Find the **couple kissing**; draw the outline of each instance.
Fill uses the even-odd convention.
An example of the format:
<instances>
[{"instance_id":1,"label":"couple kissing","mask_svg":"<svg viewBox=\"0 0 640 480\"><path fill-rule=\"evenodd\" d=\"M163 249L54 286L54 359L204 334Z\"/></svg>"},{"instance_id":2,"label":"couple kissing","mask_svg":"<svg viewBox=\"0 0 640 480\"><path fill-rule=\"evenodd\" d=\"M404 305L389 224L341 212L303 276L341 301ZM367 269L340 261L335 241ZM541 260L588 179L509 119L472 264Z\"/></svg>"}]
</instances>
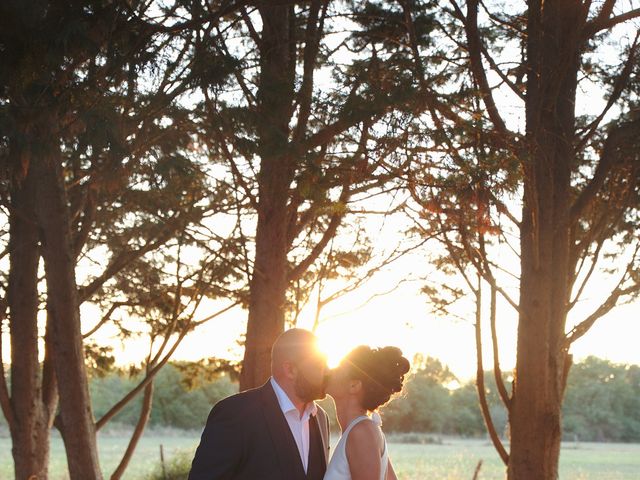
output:
<instances>
[{"instance_id":1,"label":"couple kissing","mask_svg":"<svg viewBox=\"0 0 640 480\"><path fill-rule=\"evenodd\" d=\"M234 395L218 402L211 410L193 460L188 480L398 480L388 456L386 443L377 409L389 401L393 394L401 391L404 377L411 365L398 348L392 347L373 349L367 346L360 346L351 351L334 370L328 371L325 357L318 348L316 336L304 329L290 329L280 335L272 347L271 377L263 386ZM334 450L330 453L329 421L327 413L313 401L324 398L327 393L333 398L342 434Z\"/></svg>"}]
</instances>

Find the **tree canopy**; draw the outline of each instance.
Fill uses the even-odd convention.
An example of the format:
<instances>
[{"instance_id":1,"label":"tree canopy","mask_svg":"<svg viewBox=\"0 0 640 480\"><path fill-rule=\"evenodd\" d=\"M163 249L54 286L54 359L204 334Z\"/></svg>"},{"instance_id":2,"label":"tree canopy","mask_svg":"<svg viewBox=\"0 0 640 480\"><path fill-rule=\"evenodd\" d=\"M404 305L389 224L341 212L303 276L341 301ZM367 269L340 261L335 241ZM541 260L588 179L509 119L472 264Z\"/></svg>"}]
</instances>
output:
<instances>
[{"instance_id":1,"label":"tree canopy","mask_svg":"<svg viewBox=\"0 0 640 480\"><path fill-rule=\"evenodd\" d=\"M582 401L591 378L615 386L622 401L593 393L598 428L587 428L579 412L566 412L566 430L578 436L597 430L596 437L635 438L636 425L615 423L637 404L628 399L637 372L589 360L589 368L576 367L575 393L565 389L571 378L571 346L616 305L640 295L639 31L637 2L528 1L509 6L497 2L400 0L275 2L89 0L77 2L2 2L0 18L0 214L5 221L0 228L0 348L7 331L11 346L9 373L0 361L0 404L11 432L17 476L46 478L51 427L63 433L72 479L101 478L95 433L141 396L135 431L113 479L120 478L148 420L155 422L153 399L162 404L158 376L184 338L202 324L236 307L248 316L239 388L254 387L268 378L271 343L315 295L318 313L327 302L362 285L380 266L434 239L440 244L424 255L441 272L458 278L425 285L433 310L443 313L462 297L471 298L475 311L478 392L483 420L511 478L556 478L563 403ZM93 412L97 371L114 368L110 350L93 336L110 325L121 338L147 337L149 349L130 389ZM454 393L442 385L452 378L446 367L426 359L406 397L388 410L389 421L407 429L406 409L428 401L443 409L470 401L468 384ZM379 214L403 211L415 222L413 244L399 231L398 246L379 258L362 219L375 200ZM500 367L497 319L506 309L511 308L518 327L516 372L510 385ZM447 416L417 415L413 422L426 429L472 431L478 410L461 408L469 424L453 427ZM595 278L609 281L587 314L577 311ZM482 337L487 324L491 333L492 373L485 373ZM509 451L501 439L504 421L510 425ZM230 366L213 363L215 373ZM487 391L497 392L502 408Z\"/></svg>"}]
</instances>

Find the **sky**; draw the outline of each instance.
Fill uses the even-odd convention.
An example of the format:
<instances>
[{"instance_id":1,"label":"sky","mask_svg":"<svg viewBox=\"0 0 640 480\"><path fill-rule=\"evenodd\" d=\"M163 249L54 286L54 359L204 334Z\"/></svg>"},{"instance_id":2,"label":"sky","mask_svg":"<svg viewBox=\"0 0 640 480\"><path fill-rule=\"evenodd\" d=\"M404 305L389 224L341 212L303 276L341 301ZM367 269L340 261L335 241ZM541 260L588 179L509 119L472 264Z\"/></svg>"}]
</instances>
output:
<instances>
[{"instance_id":1,"label":"sky","mask_svg":"<svg viewBox=\"0 0 640 480\"><path fill-rule=\"evenodd\" d=\"M432 314L427 296L419 291L424 284L422 280L403 282L394 290L399 281L411 277L426 277L437 284L440 280L437 273L427 260L427 253L437 247L433 244L426 244L427 249L404 257L376 276L360 289L328 305L322 312L321 321L316 332L322 347L328 354L330 364L334 365L352 348L361 344L376 346L394 345L400 347L408 359L413 359L416 354L439 358L463 382L472 378L476 371L476 359L473 304L462 302L450 316ZM616 308L597 322L591 330L573 345L574 362L593 355L619 363L640 364L640 350L637 346L637 340L640 336L640 301ZM237 360L242 359L242 349L237 345L245 330L247 313L240 308L236 308L202 326L186 337L174 355L176 360L196 360L208 357L219 357ZM514 368L516 356L517 313L504 302L499 301L497 319L501 366L506 371ZM569 315L568 328L588 315L605 295L608 285L595 278L591 289L585 290L584 298ZM402 230L407 226L406 219L396 218L375 224L375 238L379 248L391 249L402 236ZM119 341L109 340L109 332L105 331L100 337L102 341L112 342L119 363L141 360L148 348L144 342L131 341L123 346ZM485 317L483 346L485 369L492 368L492 360L489 327ZM315 311L309 308L302 311L298 326L304 328L312 328ZM211 302L204 305L196 318L204 318L227 304ZM392 290L386 295L374 296Z\"/></svg>"},{"instance_id":2,"label":"sky","mask_svg":"<svg viewBox=\"0 0 640 480\"><path fill-rule=\"evenodd\" d=\"M376 298L362 306L373 290L384 291L389 281L381 278L367 286L364 290L328 308L316 332L323 348L328 354L330 363L334 364L353 347L360 344L376 346L394 345L400 347L410 360L417 354L439 358L461 380L468 380L476 374L474 316L472 309L461 318L435 316L431 313L426 296L420 293L418 284L405 284L390 294ZM592 354L619 363L640 363L640 350L637 345L640 334L640 306L637 302L616 309L598 321L588 333L576 342L572 348L575 362ZM221 317L202 327L198 334L187 337L176 353L176 358L196 359L200 356L231 356L237 358L241 353L235 343L242 333L246 320L246 312L239 310L225 319ZM502 370L511 370L515 366L517 317L504 305L499 311L497 322ZM489 327L484 325L484 363L489 369L492 364L490 339L487 335ZM298 326L309 329L314 321L309 311ZM395 275L406 271L398 264Z\"/></svg>"},{"instance_id":3,"label":"sky","mask_svg":"<svg viewBox=\"0 0 640 480\"><path fill-rule=\"evenodd\" d=\"M420 292L421 281L403 283L391 293L368 300L372 295L392 289L399 279L413 273L429 273L430 269L424 256L420 253L401 260L357 291L327 306L324 311L316 333L333 366L352 348L361 344L376 346L394 345L400 347L407 358L412 359L417 354L438 358L451 369L462 383L476 375L474 314L469 305L461 305L456 316L438 316L431 313L427 297ZM590 331L571 347L575 362L592 355L617 363L640 364L640 349L637 342L640 337L640 301L618 307L597 322ZM245 330L247 313L239 307L199 327L185 338L172 357L176 360L196 360L209 357L218 357L238 360L242 359L242 349L237 345ZM143 338L120 341L113 326L105 325L94 339L103 344L111 344L118 364L125 365L141 362L148 352L148 342ZM516 355L516 315L504 302L499 305L497 319L501 366L506 371L514 368ZM486 368L491 368L492 362L488 325L484 324L484 360ZM599 297L594 294L582 302L583 308L572 317L574 321L590 312ZM203 305L197 317L202 318L220 309L221 304L210 302ZM314 312L309 309L302 312L299 327L312 328ZM90 308L84 308L83 313L86 329L90 328L99 314ZM3 335L4 362L9 362L9 335ZM596 282L594 291L604 290L603 282Z\"/></svg>"}]
</instances>

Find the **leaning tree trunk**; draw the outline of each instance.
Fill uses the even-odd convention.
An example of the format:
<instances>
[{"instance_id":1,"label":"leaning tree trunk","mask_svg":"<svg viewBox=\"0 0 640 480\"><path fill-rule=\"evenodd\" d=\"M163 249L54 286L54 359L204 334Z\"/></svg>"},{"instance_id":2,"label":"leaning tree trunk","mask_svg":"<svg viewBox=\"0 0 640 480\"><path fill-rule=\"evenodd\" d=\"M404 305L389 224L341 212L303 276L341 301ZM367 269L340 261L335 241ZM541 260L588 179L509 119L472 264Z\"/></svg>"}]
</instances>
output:
<instances>
[{"instance_id":1,"label":"leaning tree trunk","mask_svg":"<svg viewBox=\"0 0 640 480\"><path fill-rule=\"evenodd\" d=\"M293 173L291 156L289 150L289 123L292 113L295 55L291 33L292 7L286 6L260 7L263 24L261 47L261 69L258 93L259 112L258 145L261 164L258 180L259 184L255 261L250 287L250 296L244 360L240 380L240 389L244 390L260 385L270 376L271 345L284 328L284 314L287 285L287 226L287 205Z\"/></svg>"},{"instance_id":2,"label":"leaning tree trunk","mask_svg":"<svg viewBox=\"0 0 640 480\"><path fill-rule=\"evenodd\" d=\"M36 224L34 198L34 175L30 172L25 178L15 182L11 190L10 233L10 263L8 287L8 299L10 318L11 344L11 400L10 405L13 412L13 421L9 422L16 479L46 479L49 457L49 413L43 397L43 387L40 377L40 368L38 354L38 265L40 256L39 247L38 228Z\"/></svg>"},{"instance_id":3,"label":"leaning tree trunk","mask_svg":"<svg viewBox=\"0 0 640 480\"><path fill-rule=\"evenodd\" d=\"M579 26L581 22L579 1L538 4L530 3L528 23L529 33L527 54L529 65L527 85L527 149L524 164L524 199L521 229L521 263L520 302L515 385L509 418L511 441L508 469L508 479L550 480L558 478L561 431L561 406L570 362L570 358L563 344L573 274L570 257L571 230L569 217L571 202L570 176L575 156L573 149L575 129L575 98L579 57Z\"/></svg>"},{"instance_id":4,"label":"leaning tree trunk","mask_svg":"<svg viewBox=\"0 0 640 480\"><path fill-rule=\"evenodd\" d=\"M150 417L152 408L154 389L154 381L152 380L147 385L144 390L140 415L137 422L124 454L120 462L112 474L109 480L120 480L127 468L132 458L139 441L143 434ZM149 371L153 366L147 368L147 375Z\"/></svg>"},{"instance_id":5,"label":"leaning tree trunk","mask_svg":"<svg viewBox=\"0 0 640 480\"><path fill-rule=\"evenodd\" d=\"M49 315L52 323L51 339L53 343L55 372L58 383L60 402L60 412L56 424L61 432L65 446L71 480L101 479L97 450L95 425L91 409L81 329L69 215L59 148L57 141L50 141L43 149L42 155L34 155L30 167L37 177L36 212L41 233L42 250L45 266Z\"/></svg>"}]
</instances>

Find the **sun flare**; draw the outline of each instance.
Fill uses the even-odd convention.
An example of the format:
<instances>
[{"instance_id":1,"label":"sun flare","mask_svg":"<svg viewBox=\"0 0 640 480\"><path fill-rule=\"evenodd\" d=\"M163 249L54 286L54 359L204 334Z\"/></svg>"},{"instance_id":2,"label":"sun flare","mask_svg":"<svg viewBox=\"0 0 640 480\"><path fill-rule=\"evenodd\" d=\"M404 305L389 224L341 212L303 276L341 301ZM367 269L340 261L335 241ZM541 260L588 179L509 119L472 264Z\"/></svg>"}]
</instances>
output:
<instances>
[{"instance_id":1,"label":"sun flare","mask_svg":"<svg viewBox=\"0 0 640 480\"><path fill-rule=\"evenodd\" d=\"M327 357L327 363L330 368L335 368L346 354L359 344L353 341L354 337L351 333L357 332L350 332L349 324L345 321L344 329L345 331L338 334L334 331L330 329L318 329L317 335L318 339L318 347Z\"/></svg>"}]
</instances>

